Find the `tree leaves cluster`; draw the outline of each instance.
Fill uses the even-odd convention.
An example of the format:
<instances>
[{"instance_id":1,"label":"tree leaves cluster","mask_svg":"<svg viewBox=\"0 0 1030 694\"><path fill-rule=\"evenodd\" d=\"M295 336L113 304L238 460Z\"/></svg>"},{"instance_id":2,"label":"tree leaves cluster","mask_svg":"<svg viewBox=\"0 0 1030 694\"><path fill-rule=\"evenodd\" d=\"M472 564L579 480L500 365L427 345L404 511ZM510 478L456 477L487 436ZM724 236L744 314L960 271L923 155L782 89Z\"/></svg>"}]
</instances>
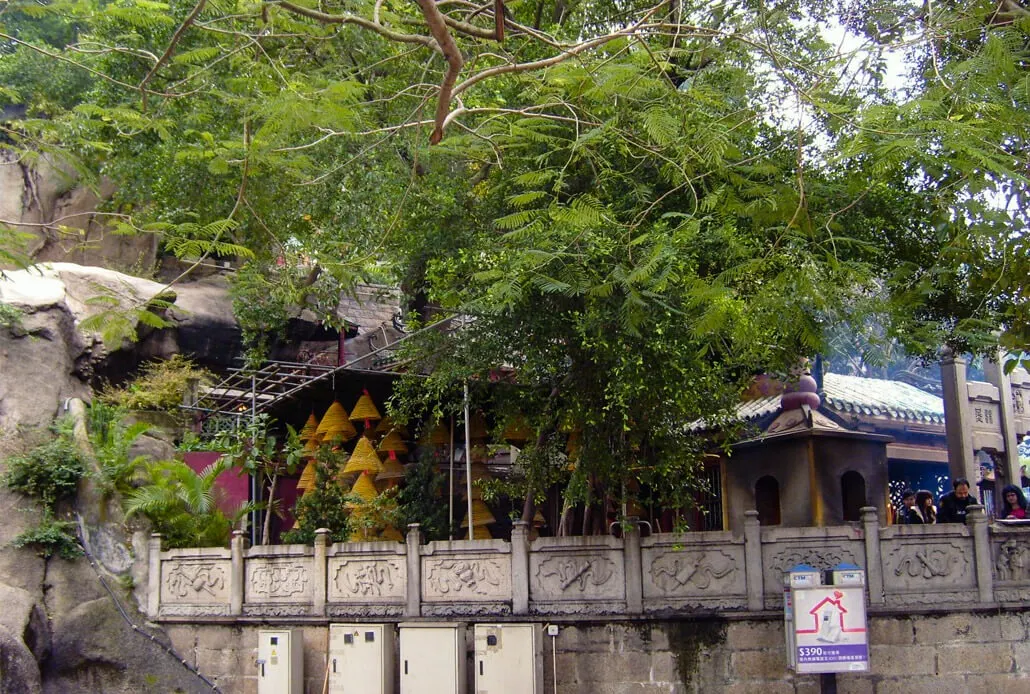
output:
<instances>
[{"instance_id":1,"label":"tree leaves cluster","mask_svg":"<svg viewBox=\"0 0 1030 694\"><path fill-rule=\"evenodd\" d=\"M4 124L5 147L22 156L64 157L85 177L108 176L120 185L108 211L129 231L160 234L167 252L193 262L232 253L250 264L238 275L237 306L256 345L281 325L287 305L362 279L400 283L410 301L412 326L455 315L447 330L427 330L409 342L408 364L429 375L399 388L398 411L458 410L464 384L503 418L518 411L531 418L539 451L556 449L574 431L585 446L570 487L581 500L597 489L649 488L669 503L684 502L700 452L687 422L718 422L754 370L788 371L800 358L825 348L828 327L874 319L884 341L897 340L913 354L932 355L943 343L962 351L989 351L999 342L1015 353L1030 345L1026 289L1029 12L1020 1L923 4L913 0L738 2L404 2L183 2L62 0L41 4L11 0L0 17L0 74L15 75L0 97L23 113ZM69 77L48 93L37 63ZM830 42L837 26L846 30L845 41Z\"/></svg>"}]
</instances>

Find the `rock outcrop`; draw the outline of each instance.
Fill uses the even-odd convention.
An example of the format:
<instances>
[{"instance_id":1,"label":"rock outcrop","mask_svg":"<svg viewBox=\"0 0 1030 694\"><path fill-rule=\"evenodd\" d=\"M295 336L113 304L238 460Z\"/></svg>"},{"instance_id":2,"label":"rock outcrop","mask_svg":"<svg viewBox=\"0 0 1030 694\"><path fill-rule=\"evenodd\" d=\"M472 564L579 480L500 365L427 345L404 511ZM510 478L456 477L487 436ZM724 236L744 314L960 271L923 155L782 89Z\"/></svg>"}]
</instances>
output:
<instances>
[{"instance_id":1,"label":"rock outcrop","mask_svg":"<svg viewBox=\"0 0 1030 694\"><path fill-rule=\"evenodd\" d=\"M34 524L39 513L32 503L0 486L0 589L0 692L7 694L75 694L208 691L212 688L167 650L169 642L138 610L129 584L145 582L145 558L139 550L144 543L133 541L95 491L79 494L82 535L94 560L44 559L28 548L12 548L9 542ZM25 449L43 428L64 412L81 412L81 400L89 400L97 375L128 367L146 358L167 357L182 350L180 338L186 339L192 356L204 359L204 349L224 360L238 334L227 294L218 277L176 288L174 306L162 313L171 326L159 331L136 324L141 341L106 344L100 333L83 331L81 323L101 310L133 311L166 289L162 284L100 268L56 263L8 273L0 282L0 302L13 306L21 313L15 324L0 329L0 460ZM135 452L163 457L169 452L168 443L155 439L141 440ZM99 304L91 297L112 297Z\"/></svg>"}]
</instances>

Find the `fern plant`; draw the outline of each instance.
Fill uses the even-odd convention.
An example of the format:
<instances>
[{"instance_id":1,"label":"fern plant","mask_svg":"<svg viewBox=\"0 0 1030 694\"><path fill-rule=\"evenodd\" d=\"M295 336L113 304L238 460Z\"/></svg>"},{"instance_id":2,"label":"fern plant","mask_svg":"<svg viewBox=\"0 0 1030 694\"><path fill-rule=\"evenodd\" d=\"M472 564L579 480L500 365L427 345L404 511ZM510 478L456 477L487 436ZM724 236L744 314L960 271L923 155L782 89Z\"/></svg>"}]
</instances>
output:
<instances>
[{"instance_id":1,"label":"fern plant","mask_svg":"<svg viewBox=\"0 0 1030 694\"><path fill-rule=\"evenodd\" d=\"M114 407L102 401L97 401L91 405L88 412L89 438L99 471L98 483L103 494L108 497L116 493L127 493L130 489L146 459L145 455L131 456L131 450L138 438L151 428L147 423L141 422L126 424L124 420L127 412L124 408Z\"/></svg>"},{"instance_id":2,"label":"fern plant","mask_svg":"<svg viewBox=\"0 0 1030 694\"><path fill-rule=\"evenodd\" d=\"M233 529L239 526L254 508L253 504L242 504L227 515L219 506L219 493L216 485L217 477L231 468L226 460L219 459L198 473L181 460L152 462L145 467L147 482L128 494L125 505L126 518L143 516L150 520L154 531L162 534L165 547L215 546L227 546Z\"/></svg>"}]
</instances>

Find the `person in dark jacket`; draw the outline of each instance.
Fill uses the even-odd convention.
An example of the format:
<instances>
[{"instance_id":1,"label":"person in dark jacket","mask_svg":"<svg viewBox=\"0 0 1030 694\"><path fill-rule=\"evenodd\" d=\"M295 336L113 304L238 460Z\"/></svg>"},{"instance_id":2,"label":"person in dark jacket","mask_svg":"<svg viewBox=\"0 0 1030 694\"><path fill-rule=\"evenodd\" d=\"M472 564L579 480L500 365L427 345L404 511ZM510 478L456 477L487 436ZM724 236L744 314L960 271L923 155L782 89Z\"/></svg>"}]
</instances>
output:
<instances>
[{"instance_id":1,"label":"person in dark jacket","mask_svg":"<svg viewBox=\"0 0 1030 694\"><path fill-rule=\"evenodd\" d=\"M896 518L896 524L911 524L910 512L915 503L915 492L911 489L905 489L902 494L902 507L897 511Z\"/></svg>"},{"instance_id":2,"label":"person in dark jacket","mask_svg":"<svg viewBox=\"0 0 1030 694\"><path fill-rule=\"evenodd\" d=\"M970 494L970 485L967 479L961 477L953 480L953 490L941 497L938 507L937 523L966 523L967 508L977 502Z\"/></svg>"},{"instance_id":3,"label":"person in dark jacket","mask_svg":"<svg viewBox=\"0 0 1030 694\"><path fill-rule=\"evenodd\" d=\"M1004 519L1028 519L1027 509L1028 503L1021 489L1014 485L1006 485L1002 491L1002 495L1004 510L1000 517Z\"/></svg>"}]
</instances>

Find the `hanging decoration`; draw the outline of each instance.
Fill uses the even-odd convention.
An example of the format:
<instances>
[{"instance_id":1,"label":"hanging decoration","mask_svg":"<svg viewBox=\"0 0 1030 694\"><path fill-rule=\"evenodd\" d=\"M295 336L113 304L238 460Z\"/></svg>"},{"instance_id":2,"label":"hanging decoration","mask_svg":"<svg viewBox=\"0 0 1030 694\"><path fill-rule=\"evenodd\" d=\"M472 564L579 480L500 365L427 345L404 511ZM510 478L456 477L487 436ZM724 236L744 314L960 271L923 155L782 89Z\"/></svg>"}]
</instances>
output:
<instances>
[{"instance_id":1,"label":"hanging decoration","mask_svg":"<svg viewBox=\"0 0 1030 694\"><path fill-rule=\"evenodd\" d=\"M317 431L319 422L314 413L312 412L303 426L300 431L298 437L301 442L306 443L312 439L317 437Z\"/></svg>"},{"instance_id":2,"label":"hanging decoration","mask_svg":"<svg viewBox=\"0 0 1030 694\"><path fill-rule=\"evenodd\" d=\"M364 389L362 394L355 405L350 415L351 422L364 422L365 430L370 433L373 431L372 422L381 420L381 416L372 399L367 389Z\"/></svg>"},{"instance_id":3,"label":"hanging decoration","mask_svg":"<svg viewBox=\"0 0 1030 694\"><path fill-rule=\"evenodd\" d=\"M391 431L395 431L402 439L406 439L410 434L404 425L396 423L391 417L387 416L381 419L375 429L375 433L377 437L382 437L388 435Z\"/></svg>"},{"instance_id":4,"label":"hanging decoration","mask_svg":"<svg viewBox=\"0 0 1030 694\"><path fill-rule=\"evenodd\" d=\"M317 428L316 433L320 435L321 442L344 442L353 439L357 434L344 408L338 401L334 401L327 410Z\"/></svg>"},{"instance_id":5,"label":"hanging decoration","mask_svg":"<svg viewBox=\"0 0 1030 694\"><path fill-rule=\"evenodd\" d=\"M308 490L314 488L316 484L316 470L317 462L313 459L308 461L302 472L297 484L297 490L302 494Z\"/></svg>"},{"instance_id":6,"label":"hanging decoration","mask_svg":"<svg viewBox=\"0 0 1030 694\"><path fill-rule=\"evenodd\" d=\"M354 450L340 474L346 476L361 473L368 473L375 475L384 470L383 465L371 442L368 438L360 436Z\"/></svg>"}]
</instances>

